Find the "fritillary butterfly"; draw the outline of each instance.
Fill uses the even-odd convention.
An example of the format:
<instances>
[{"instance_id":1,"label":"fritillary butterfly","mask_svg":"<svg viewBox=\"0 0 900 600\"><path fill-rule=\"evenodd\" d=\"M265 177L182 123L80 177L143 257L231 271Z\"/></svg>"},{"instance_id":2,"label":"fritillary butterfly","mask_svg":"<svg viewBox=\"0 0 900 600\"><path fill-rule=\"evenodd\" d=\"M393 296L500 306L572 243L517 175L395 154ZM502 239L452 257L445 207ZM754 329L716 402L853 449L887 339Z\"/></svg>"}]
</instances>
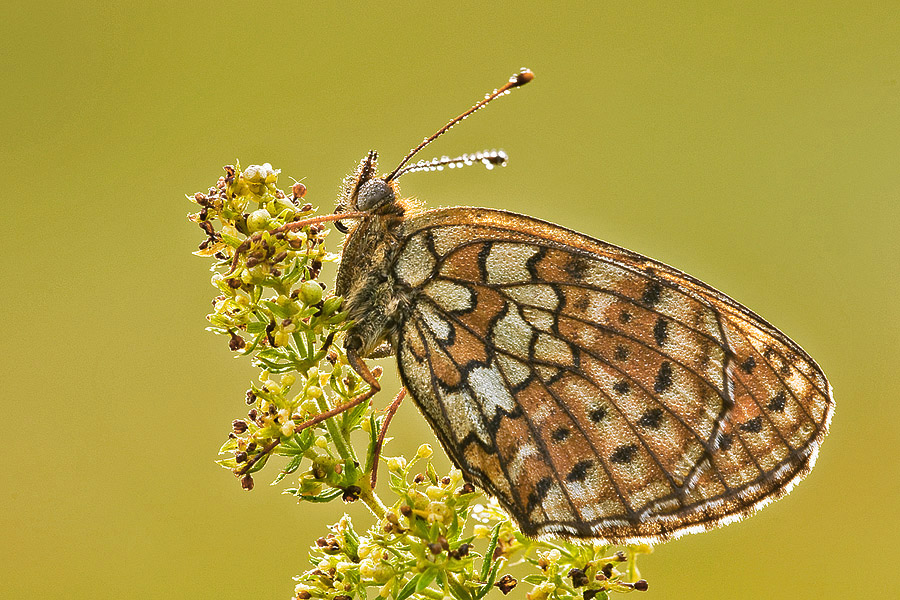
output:
<instances>
[{"instance_id":1,"label":"fritillary butterfly","mask_svg":"<svg viewBox=\"0 0 900 600\"><path fill-rule=\"evenodd\" d=\"M495 496L527 536L593 539L616 543L653 542L735 521L785 494L811 470L834 409L830 386L818 365L793 341L745 307L702 282L664 264L551 223L500 210L466 207L420 210L399 197L396 179L406 172L474 163L502 164L506 157L498 152L405 165L416 152L475 110L534 77L526 69L419 145L388 176L376 176L376 153L370 152L347 182L336 211L352 228L346 237L336 286L354 323L344 341L352 367L378 389L362 358L396 355L402 382L434 430L448 455L469 480Z\"/></svg>"}]
</instances>

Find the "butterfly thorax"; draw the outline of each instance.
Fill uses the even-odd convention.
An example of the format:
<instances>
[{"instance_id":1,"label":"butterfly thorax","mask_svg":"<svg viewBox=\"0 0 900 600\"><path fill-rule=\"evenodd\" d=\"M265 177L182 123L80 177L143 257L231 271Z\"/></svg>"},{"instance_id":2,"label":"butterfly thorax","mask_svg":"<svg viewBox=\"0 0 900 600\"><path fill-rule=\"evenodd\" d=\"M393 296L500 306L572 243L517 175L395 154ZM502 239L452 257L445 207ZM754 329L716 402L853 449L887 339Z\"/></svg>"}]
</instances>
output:
<instances>
[{"instance_id":1,"label":"butterfly thorax","mask_svg":"<svg viewBox=\"0 0 900 600\"><path fill-rule=\"evenodd\" d=\"M402 222L405 207L399 200L374 212L367 218L362 220L347 235L337 276L335 293L345 298L344 308L353 324L347 334L345 345L363 357L368 356L386 340L395 345L395 331L405 316L409 303L402 286L398 286L390 268L400 247L396 233Z\"/></svg>"}]
</instances>

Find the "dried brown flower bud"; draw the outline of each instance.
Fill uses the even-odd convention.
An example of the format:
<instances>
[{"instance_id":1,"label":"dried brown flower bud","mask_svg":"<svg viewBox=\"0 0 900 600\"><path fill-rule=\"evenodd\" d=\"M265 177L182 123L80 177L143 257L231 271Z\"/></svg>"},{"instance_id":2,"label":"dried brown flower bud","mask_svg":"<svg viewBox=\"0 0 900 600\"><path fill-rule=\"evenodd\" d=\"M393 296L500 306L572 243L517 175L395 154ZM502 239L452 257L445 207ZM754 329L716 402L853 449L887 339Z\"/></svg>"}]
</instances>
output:
<instances>
[{"instance_id":1,"label":"dried brown flower bud","mask_svg":"<svg viewBox=\"0 0 900 600\"><path fill-rule=\"evenodd\" d=\"M569 571L568 575L572 580L573 587L577 588L585 586L589 584L589 580L583 569L574 568Z\"/></svg>"},{"instance_id":2,"label":"dried brown flower bud","mask_svg":"<svg viewBox=\"0 0 900 600\"><path fill-rule=\"evenodd\" d=\"M348 503L353 502L359 499L359 495L362 491L359 486L352 485L346 488L343 493L342 498L343 501Z\"/></svg>"},{"instance_id":3,"label":"dried brown flower bud","mask_svg":"<svg viewBox=\"0 0 900 600\"><path fill-rule=\"evenodd\" d=\"M468 482L467 482L459 489L458 494L462 495L474 493L476 489L474 485Z\"/></svg>"},{"instance_id":4,"label":"dried brown flower bud","mask_svg":"<svg viewBox=\"0 0 900 600\"><path fill-rule=\"evenodd\" d=\"M505 574L501 579L494 584L505 596L517 586L517 580L509 574Z\"/></svg>"}]
</instances>

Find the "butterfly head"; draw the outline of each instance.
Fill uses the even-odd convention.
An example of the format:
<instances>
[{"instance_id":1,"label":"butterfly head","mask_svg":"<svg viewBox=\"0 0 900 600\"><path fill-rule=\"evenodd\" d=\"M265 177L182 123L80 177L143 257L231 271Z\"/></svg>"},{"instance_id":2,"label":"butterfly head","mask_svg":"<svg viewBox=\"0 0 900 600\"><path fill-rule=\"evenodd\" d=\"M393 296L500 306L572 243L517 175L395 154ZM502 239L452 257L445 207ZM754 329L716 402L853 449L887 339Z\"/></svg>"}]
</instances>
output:
<instances>
[{"instance_id":1,"label":"butterfly head","mask_svg":"<svg viewBox=\"0 0 900 600\"><path fill-rule=\"evenodd\" d=\"M391 212L390 207L396 205L398 195L397 184L384 178L376 176L377 168L377 152L371 150L362 160L356 170L345 179L343 190L338 202L334 213L353 212L378 213L386 209ZM342 222L338 221L335 227L343 233L347 233L348 229Z\"/></svg>"}]
</instances>

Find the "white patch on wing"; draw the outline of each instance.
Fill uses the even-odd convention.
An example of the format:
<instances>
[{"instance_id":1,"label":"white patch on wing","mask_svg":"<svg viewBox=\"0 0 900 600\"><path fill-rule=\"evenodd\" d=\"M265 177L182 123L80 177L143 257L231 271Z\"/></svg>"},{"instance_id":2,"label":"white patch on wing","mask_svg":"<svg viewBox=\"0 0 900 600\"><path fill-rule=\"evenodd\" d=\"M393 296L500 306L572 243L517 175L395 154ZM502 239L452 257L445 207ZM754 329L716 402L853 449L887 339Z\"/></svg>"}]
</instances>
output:
<instances>
[{"instance_id":1,"label":"white patch on wing","mask_svg":"<svg viewBox=\"0 0 900 600\"><path fill-rule=\"evenodd\" d=\"M513 458L507 465L507 469L510 478L514 483L517 482L527 459L533 456L539 456L538 450L535 444L531 442L524 442L519 445Z\"/></svg>"},{"instance_id":2,"label":"white patch on wing","mask_svg":"<svg viewBox=\"0 0 900 600\"><path fill-rule=\"evenodd\" d=\"M488 367L475 367L468 373L468 382L481 404L485 407L484 411L488 419L491 419L499 407L508 412L512 412L516 405L496 365Z\"/></svg>"},{"instance_id":3,"label":"white patch on wing","mask_svg":"<svg viewBox=\"0 0 900 600\"><path fill-rule=\"evenodd\" d=\"M525 319L534 327L542 331L550 331L555 323L555 317L552 313L539 309L528 307L522 307L521 311Z\"/></svg>"},{"instance_id":4,"label":"white patch on wing","mask_svg":"<svg viewBox=\"0 0 900 600\"><path fill-rule=\"evenodd\" d=\"M533 329L521 316L515 306L509 304L507 313L495 323L491 331L493 344L498 348L519 357L527 357L529 345L533 334Z\"/></svg>"},{"instance_id":5,"label":"white patch on wing","mask_svg":"<svg viewBox=\"0 0 900 600\"><path fill-rule=\"evenodd\" d=\"M495 284L526 282L532 279L531 274L527 267L527 261L538 252L539 248L530 245L509 243L495 243L491 247L485 262L488 283Z\"/></svg>"},{"instance_id":6,"label":"white patch on wing","mask_svg":"<svg viewBox=\"0 0 900 600\"><path fill-rule=\"evenodd\" d=\"M559 303L559 299L555 291L552 286L545 284L533 284L531 285L513 286L505 287L503 291L509 296L521 304L535 306L551 311L555 311L558 307Z\"/></svg>"},{"instance_id":7,"label":"white patch on wing","mask_svg":"<svg viewBox=\"0 0 900 600\"><path fill-rule=\"evenodd\" d=\"M428 327L437 338L445 342L449 340L452 332L452 325L438 315L431 305L426 302L422 302L417 305L417 310L425 322Z\"/></svg>"},{"instance_id":8,"label":"white patch on wing","mask_svg":"<svg viewBox=\"0 0 900 600\"><path fill-rule=\"evenodd\" d=\"M436 279L428 284L425 289L426 294L445 310L449 312L470 310L473 306L473 292L466 287L443 279Z\"/></svg>"},{"instance_id":9,"label":"white patch on wing","mask_svg":"<svg viewBox=\"0 0 900 600\"><path fill-rule=\"evenodd\" d=\"M497 359L502 369L504 374L510 385L515 386L519 385L524 382L529 378L531 371L529 367L520 361L506 355L500 354Z\"/></svg>"},{"instance_id":10,"label":"white patch on wing","mask_svg":"<svg viewBox=\"0 0 900 600\"><path fill-rule=\"evenodd\" d=\"M472 431L485 445L490 444L491 440L484 424L484 418L480 412L475 401L469 393L463 390L447 392L442 394L442 399L451 422L451 428L459 443Z\"/></svg>"},{"instance_id":11,"label":"white patch on wing","mask_svg":"<svg viewBox=\"0 0 900 600\"><path fill-rule=\"evenodd\" d=\"M570 521L577 516L572 514L572 508L558 483L554 482L548 490L546 495L541 503L541 507L550 520Z\"/></svg>"},{"instance_id":12,"label":"white patch on wing","mask_svg":"<svg viewBox=\"0 0 900 600\"><path fill-rule=\"evenodd\" d=\"M548 334L540 333L535 344L534 351L534 355L535 359L545 362L566 365L572 365L573 361L573 356L572 351L568 344L561 340Z\"/></svg>"},{"instance_id":13,"label":"white patch on wing","mask_svg":"<svg viewBox=\"0 0 900 600\"><path fill-rule=\"evenodd\" d=\"M560 371L558 368L541 365L536 365L535 369L538 373L541 379L546 382L556 376Z\"/></svg>"},{"instance_id":14,"label":"white patch on wing","mask_svg":"<svg viewBox=\"0 0 900 600\"><path fill-rule=\"evenodd\" d=\"M406 245L398 258L394 267L394 271L400 279L414 287L420 286L431 274L436 262L433 256L426 246L422 235L416 235L408 240Z\"/></svg>"},{"instance_id":15,"label":"white patch on wing","mask_svg":"<svg viewBox=\"0 0 900 600\"><path fill-rule=\"evenodd\" d=\"M468 233L465 226L447 226L443 227L438 227L431 230L433 243L435 250L439 256L443 257L466 240L467 236L464 234Z\"/></svg>"},{"instance_id":16,"label":"white patch on wing","mask_svg":"<svg viewBox=\"0 0 900 600\"><path fill-rule=\"evenodd\" d=\"M581 279L581 282L594 286L606 289L617 289L619 285L624 278L635 278L634 274L626 271L620 267L612 265L606 262L601 262L593 260L585 259L588 265Z\"/></svg>"}]
</instances>

